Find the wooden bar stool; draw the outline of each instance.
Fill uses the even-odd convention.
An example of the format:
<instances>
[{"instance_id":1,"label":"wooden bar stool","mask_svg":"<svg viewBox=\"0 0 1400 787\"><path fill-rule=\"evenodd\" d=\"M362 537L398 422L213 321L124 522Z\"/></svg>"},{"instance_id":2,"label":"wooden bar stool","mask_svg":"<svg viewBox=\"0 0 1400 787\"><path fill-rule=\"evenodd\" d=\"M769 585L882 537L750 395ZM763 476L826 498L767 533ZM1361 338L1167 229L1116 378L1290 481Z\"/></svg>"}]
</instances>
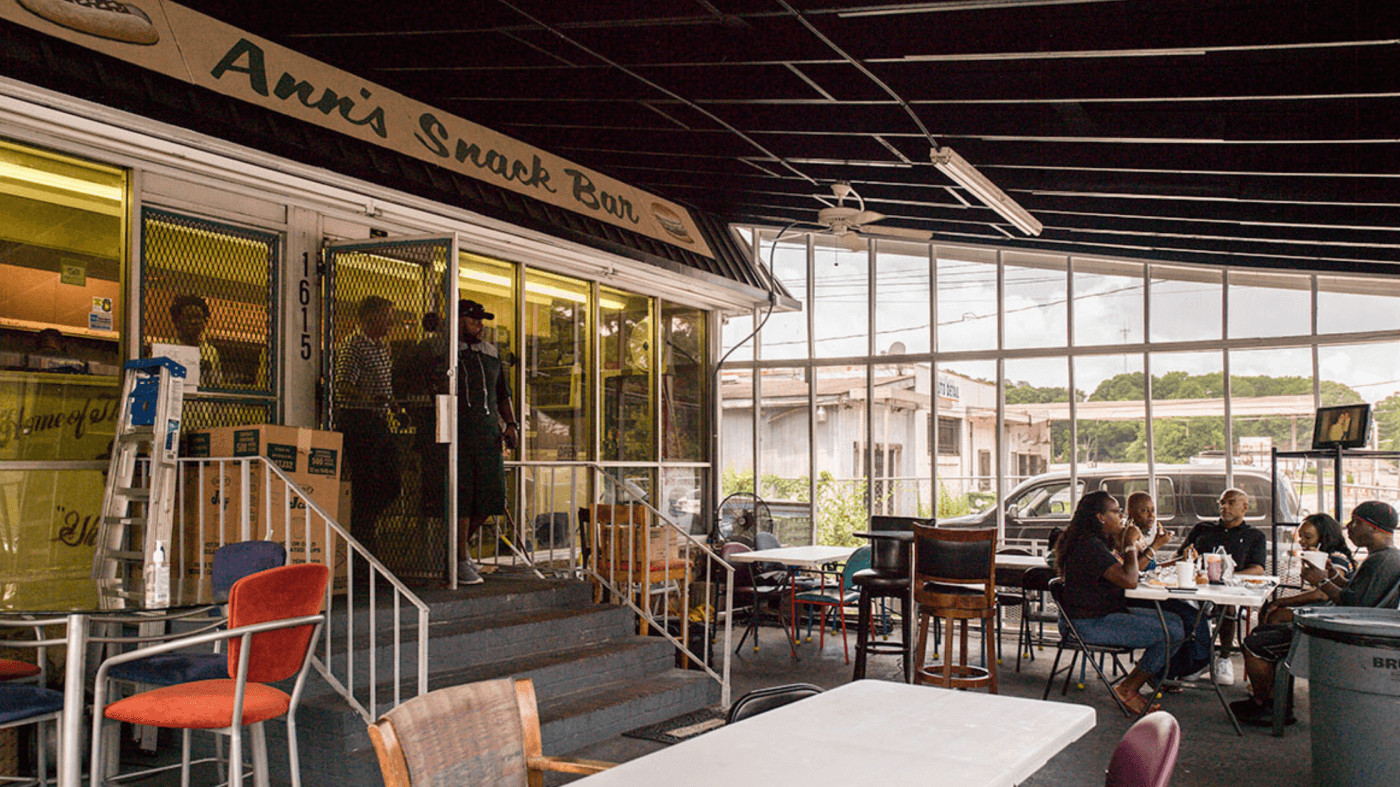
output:
<instances>
[{"instance_id":1,"label":"wooden bar stool","mask_svg":"<svg viewBox=\"0 0 1400 787\"><path fill-rule=\"evenodd\" d=\"M936 685L948 688L971 688L987 686L990 693L997 693L996 659L987 657L983 668L968 664L968 620L982 619L984 638L997 611L995 595L995 549L997 534L996 528L953 528L915 525L915 559L914 596L919 606L920 623L915 683ZM924 663L930 622L934 618L944 619L946 628L941 663L930 665ZM953 660L955 622L960 626L958 662Z\"/></svg>"}]
</instances>

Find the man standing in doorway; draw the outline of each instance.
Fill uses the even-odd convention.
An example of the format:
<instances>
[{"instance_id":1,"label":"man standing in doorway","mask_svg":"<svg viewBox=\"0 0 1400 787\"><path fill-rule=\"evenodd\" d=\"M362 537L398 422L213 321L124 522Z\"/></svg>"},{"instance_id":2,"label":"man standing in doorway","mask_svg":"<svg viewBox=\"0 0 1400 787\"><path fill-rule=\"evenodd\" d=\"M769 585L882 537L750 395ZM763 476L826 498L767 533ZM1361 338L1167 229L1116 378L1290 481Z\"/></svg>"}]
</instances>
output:
<instances>
[{"instance_id":1,"label":"man standing in doorway","mask_svg":"<svg viewBox=\"0 0 1400 787\"><path fill-rule=\"evenodd\" d=\"M458 368L458 576L460 584L478 584L484 581L470 558L469 541L489 516L503 515L506 511L503 448L514 450L518 443L518 428L509 387L497 347L483 338L484 321L496 317L476 301L464 299L459 302L460 339Z\"/></svg>"},{"instance_id":2,"label":"man standing in doorway","mask_svg":"<svg viewBox=\"0 0 1400 787\"><path fill-rule=\"evenodd\" d=\"M377 548L377 523L380 516L398 497L400 490L400 471L398 457L388 422L389 409L392 403L392 362L387 337L394 305L386 298L371 295L363 299L358 308L359 329L350 336L338 351L335 364L336 427L343 434L345 462L349 469L352 487L351 530L356 539L372 552Z\"/></svg>"},{"instance_id":3,"label":"man standing in doorway","mask_svg":"<svg viewBox=\"0 0 1400 787\"><path fill-rule=\"evenodd\" d=\"M1177 555L1194 559L1195 555L1209 554L1221 547L1234 561L1236 574L1263 574L1267 557L1267 540L1261 531L1245 523L1245 517L1250 507L1250 499L1247 493L1237 487L1224 490L1219 499L1220 518L1216 523L1200 522L1189 532ZM1233 685L1235 678L1230 656L1234 645L1236 628L1234 607L1224 607L1222 611L1219 634L1219 650L1214 667L1216 682L1222 685Z\"/></svg>"}]
</instances>

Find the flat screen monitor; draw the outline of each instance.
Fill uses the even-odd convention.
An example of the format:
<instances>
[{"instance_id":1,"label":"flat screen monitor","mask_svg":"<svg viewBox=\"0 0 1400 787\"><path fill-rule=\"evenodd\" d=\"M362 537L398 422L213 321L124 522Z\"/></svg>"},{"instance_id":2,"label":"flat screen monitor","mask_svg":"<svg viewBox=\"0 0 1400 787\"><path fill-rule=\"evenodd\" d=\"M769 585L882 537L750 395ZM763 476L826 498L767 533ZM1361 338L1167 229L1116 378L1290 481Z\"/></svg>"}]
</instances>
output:
<instances>
[{"instance_id":1,"label":"flat screen monitor","mask_svg":"<svg viewBox=\"0 0 1400 787\"><path fill-rule=\"evenodd\" d=\"M1313 449L1348 448L1360 448L1366 446L1370 424L1370 404L1354 404L1319 408L1316 413L1313 441Z\"/></svg>"}]
</instances>

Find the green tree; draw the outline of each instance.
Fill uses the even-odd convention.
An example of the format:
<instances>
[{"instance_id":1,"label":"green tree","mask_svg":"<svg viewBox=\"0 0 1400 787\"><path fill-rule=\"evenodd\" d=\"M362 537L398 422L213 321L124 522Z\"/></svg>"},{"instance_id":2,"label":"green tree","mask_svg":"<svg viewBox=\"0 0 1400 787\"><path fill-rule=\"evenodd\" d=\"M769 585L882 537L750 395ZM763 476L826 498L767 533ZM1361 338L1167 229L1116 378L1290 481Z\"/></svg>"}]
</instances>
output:
<instances>
[{"instance_id":1,"label":"green tree","mask_svg":"<svg viewBox=\"0 0 1400 787\"><path fill-rule=\"evenodd\" d=\"M1376 404L1373 410L1373 414L1379 449L1392 451L1400 450L1400 393L1389 397Z\"/></svg>"},{"instance_id":2,"label":"green tree","mask_svg":"<svg viewBox=\"0 0 1400 787\"><path fill-rule=\"evenodd\" d=\"M828 472L824 471L819 474L817 484L818 504L817 543L841 546L855 546L865 543L851 534L867 530L870 510L866 506L866 484L864 480L839 482Z\"/></svg>"}]
</instances>

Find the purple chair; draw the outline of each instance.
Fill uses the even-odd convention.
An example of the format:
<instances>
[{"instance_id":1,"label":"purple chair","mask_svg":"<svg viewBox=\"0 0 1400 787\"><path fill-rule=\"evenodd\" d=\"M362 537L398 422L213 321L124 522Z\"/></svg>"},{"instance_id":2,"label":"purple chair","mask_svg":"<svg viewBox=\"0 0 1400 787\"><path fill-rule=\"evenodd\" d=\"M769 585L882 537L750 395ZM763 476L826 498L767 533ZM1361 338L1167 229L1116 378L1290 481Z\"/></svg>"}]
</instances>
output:
<instances>
[{"instance_id":1,"label":"purple chair","mask_svg":"<svg viewBox=\"0 0 1400 787\"><path fill-rule=\"evenodd\" d=\"M1177 720L1168 712L1158 711L1144 716L1129 728L1116 748L1109 765L1104 787L1167 787L1173 773L1180 742L1180 732Z\"/></svg>"}]
</instances>

